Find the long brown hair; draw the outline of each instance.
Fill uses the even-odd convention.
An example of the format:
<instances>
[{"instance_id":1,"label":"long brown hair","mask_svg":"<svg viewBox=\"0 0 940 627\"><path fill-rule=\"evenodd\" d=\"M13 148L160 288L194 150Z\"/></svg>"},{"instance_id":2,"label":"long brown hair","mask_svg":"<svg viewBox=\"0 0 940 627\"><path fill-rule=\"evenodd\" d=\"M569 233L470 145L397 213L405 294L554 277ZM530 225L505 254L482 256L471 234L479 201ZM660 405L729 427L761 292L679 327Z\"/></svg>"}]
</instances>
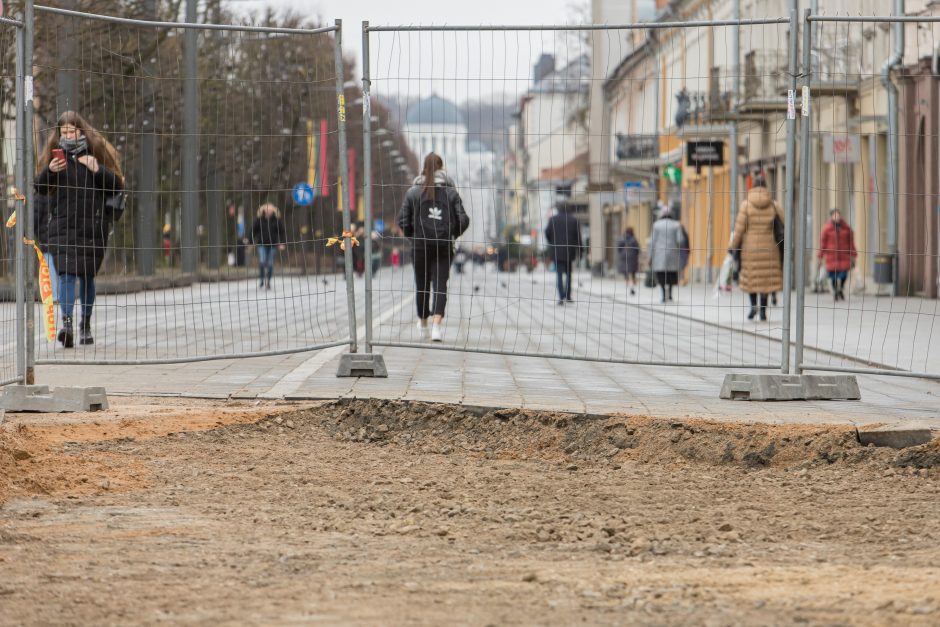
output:
<instances>
[{"instance_id":1,"label":"long brown hair","mask_svg":"<svg viewBox=\"0 0 940 627\"><path fill-rule=\"evenodd\" d=\"M423 192L426 198L433 199L435 192L435 173L439 170L443 169L443 161L441 157L432 151L425 157L422 173L424 180Z\"/></svg>"},{"instance_id":2,"label":"long brown hair","mask_svg":"<svg viewBox=\"0 0 940 627\"><path fill-rule=\"evenodd\" d=\"M50 164L52 150L58 147L61 135L61 127L68 125L75 126L86 137L88 145L88 152L97 159L99 163L119 177L123 184L124 178L118 153L111 143L78 113L73 111L66 111L61 114L54 129L49 135L37 162L37 174Z\"/></svg>"}]
</instances>

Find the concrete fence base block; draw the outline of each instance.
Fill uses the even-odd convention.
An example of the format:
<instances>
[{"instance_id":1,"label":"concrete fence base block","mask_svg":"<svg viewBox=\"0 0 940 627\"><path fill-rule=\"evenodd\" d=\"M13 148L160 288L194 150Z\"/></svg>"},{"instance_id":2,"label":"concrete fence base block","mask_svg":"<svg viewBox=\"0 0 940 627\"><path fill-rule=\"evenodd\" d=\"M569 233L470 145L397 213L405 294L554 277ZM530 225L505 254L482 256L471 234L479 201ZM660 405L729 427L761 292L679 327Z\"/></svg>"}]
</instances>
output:
<instances>
[{"instance_id":1,"label":"concrete fence base block","mask_svg":"<svg viewBox=\"0 0 940 627\"><path fill-rule=\"evenodd\" d=\"M336 377L364 377L387 378L388 374L385 364L383 355L371 353L366 354L354 353L346 353L341 356Z\"/></svg>"},{"instance_id":2,"label":"concrete fence base block","mask_svg":"<svg viewBox=\"0 0 940 627\"><path fill-rule=\"evenodd\" d=\"M902 425L864 426L858 428L858 435L860 443L866 446L870 444L880 447L888 447L899 449L924 444L932 440L932 433L930 428L924 425L916 424Z\"/></svg>"},{"instance_id":3,"label":"concrete fence base block","mask_svg":"<svg viewBox=\"0 0 940 627\"><path fill-rule=\"evenodd\" d=\"M0 398L0 409L12 412L81 412L105 410L109 408L105 387L57 387L50 391L49 386L27 385L14 385L5 387Z\"/></svg>"},{"instance_id":4,"label":"concrete fence base block","mask_svg":"<svg viewBox=\"0 0 940 627\"><path fill-rule=\"evenodd\" d=\"M775 401L840 400L860 400L861 396L856 377L849 375L790 375L768 374L729 374L725 377L719 398L730 400Z\"/></svg>"}]
</instances>

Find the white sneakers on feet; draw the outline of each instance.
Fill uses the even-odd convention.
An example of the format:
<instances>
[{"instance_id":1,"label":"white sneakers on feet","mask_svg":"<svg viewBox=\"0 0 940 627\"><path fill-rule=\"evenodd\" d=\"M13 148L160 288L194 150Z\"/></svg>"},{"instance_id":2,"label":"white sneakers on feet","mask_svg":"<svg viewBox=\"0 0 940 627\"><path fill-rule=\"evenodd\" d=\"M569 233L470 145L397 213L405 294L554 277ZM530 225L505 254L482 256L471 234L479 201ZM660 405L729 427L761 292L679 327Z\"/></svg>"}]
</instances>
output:
<instances>
[{"instance_id":1,"label":"white sneakers on feet","mask_svg":"<svg viewBox=\"0 0 940 627\"><path fill-rule=\"evenodd\" d=\"M441 325L437 324L431 324L431 341L436 342L442 342L443 338L443 330Z\"/></svg>"},{"instance_id":2,"label":"white sneakers on feet","mask_svg":"<svg viewBox=\"0 0 940 627\"><path fill-rule=\"evenodd\" d=\"M418 333L418 337L423 340L428 338L429 327L425 324L422 324L422 320L418 320L416 325Z\"/></svg>"}]
</instances>

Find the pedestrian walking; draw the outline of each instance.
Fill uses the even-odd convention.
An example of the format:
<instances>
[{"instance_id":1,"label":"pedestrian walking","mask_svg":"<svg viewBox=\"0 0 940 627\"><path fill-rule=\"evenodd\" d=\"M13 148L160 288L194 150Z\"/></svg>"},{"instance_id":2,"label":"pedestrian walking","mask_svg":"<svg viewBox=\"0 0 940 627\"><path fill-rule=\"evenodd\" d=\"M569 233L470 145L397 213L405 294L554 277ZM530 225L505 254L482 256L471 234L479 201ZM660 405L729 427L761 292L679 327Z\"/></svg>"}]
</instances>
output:
<instances>
[{"instance_id":1,"label":"pedestrian walking","mask_svg":"<svg viewBox=\"0 0 940 627\"><path fill-rule=\"evenodd\" d=\"M783 214L779 204L774 201L763 177L758 175L753 178L753 184L738 212L732 241L729 252L740 250L741 264L739 283L742 290L749 295L750 307L748 319L752 320L759 315L761 321L767 320L767 303L769 294L783 290L783 275L775 233L781 229L783 224Z\"/></svg>"},{"instance_id":2,"label":"pedestrian walking","mask_svg":"<svg viewBox=\"0 0 940 627\"><path fill-rule=\"evenodd\" d=\"M59 302L63 320L56 339L67 349L74 345L73 313L77 297L81 302L81 321L79 329L79 343L85 345L94 344L91 322L96 293L95 278L103 262L113 224L120 218L124 208L124 178L117 152L107 139L76 112L66 111L58 119L55 129L50 133L37 162L36 191L50 196L48 246L59 274Z\"/></svg>"},{"instance_id":3,"label":"pedestrian walking","mask_svg":"<svg viewBox=\"0 0 940 627\"><path fill-rule=\"evenodd\" d=\"M545 236L550 248L550 257L555 265L556 277L556 287L558 294L558 305L563 305L567 302L573 302L572 293L572 269L582 249L580 226L576 218L562 207L558 207L556 213L550 218L545 230Z\"/></svg>"},{"instance_id":4,"label":"pedestrian walking","mask_svg":"<svg viewBox=\"0 0 940 627\"><path fill-rule=\"evenodd\" d=\"M252 226L251 235L251 241L256 247L259 266L259 289L264 288L270 291L274 265L275 251L286 251L286 228L278 208L271 203L264 203L259 208Z\"/></svg>"},{"instance_id":5,"label":"pedestrian walking","mask_svg":"<svg viewBox=\"0 0 940 627\"><path fill-rule=\"evenodd\" d=\"M684 238L681 224L673 218L671 209L667 206L661 206L659 217L653 227L649 246L650 266L656 281L661 290L661 303L672 302L672 288L677 285L679 272L681 268L681 250L687 243Z\"/></svg>"},{"instance_id":6,"label":"pedestrian walking","mask_svg":"<svg viewBox=\"0 0 940 627\"><path fill-rule=\"evenodd\" d=\"M627 226L624 233L623 237L618 244L618 264L620 272L624 275L627 287L631 296L636 294L637 281L636 276L639 264L640 246L632 226Z\"/></svg>"},{"instance_id":7,"label":"pedestrian walking","mask_svg":"<svg viewBox=\"0 0 940 627\"><path fill-rule=\"evenodd\" d=\"M819 259L824 261L832 287L835 301L845 300L844 287L850 270L854 268L857 252L854 242L854 235L850 226L844 221L838 208L831 208L830 213L830 220L823 226L820 237L820 245L817 255Z\"/></svg>"},{"instance_id":8,"label":"pedestrian walking","mask_svg":"<svg viewBox=\"0 0 940 627\"><path fill-rule=\"evenodd\" d=\"M422 171L406 194L398 220L398 224L405 236L411 240L413 248L413 262L416 293L417 325L418 332L422 340L428 336L428 321L431 317L430 336L432 341L443 342L443 320L445 313L447 297L447 284L454 255L454 241L468 229L470 221L453 181L446 175L442 158L433 152L425 157Z\"/></svg>"}]
</instances>

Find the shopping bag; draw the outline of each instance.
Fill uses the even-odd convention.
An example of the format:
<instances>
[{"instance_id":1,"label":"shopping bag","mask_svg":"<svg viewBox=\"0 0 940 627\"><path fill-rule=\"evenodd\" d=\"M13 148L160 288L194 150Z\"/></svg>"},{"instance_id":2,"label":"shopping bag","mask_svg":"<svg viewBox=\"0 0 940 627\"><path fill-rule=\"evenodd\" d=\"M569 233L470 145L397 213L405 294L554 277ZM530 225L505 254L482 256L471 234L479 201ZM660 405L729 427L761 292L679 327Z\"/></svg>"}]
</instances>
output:
<instances>
[{"instance_id":1,"label":"shopping bag","mask_svg":"<svg viewBox=\"0 0 940 627\"><path fill-rule=\"evenodd\" d=\"M730 292L732 288L732 283L735 260L734 255L728 252L720 268L717 281L714 288L714 295L717 297L720 292Z\"/></svg>"}]
</instances>

